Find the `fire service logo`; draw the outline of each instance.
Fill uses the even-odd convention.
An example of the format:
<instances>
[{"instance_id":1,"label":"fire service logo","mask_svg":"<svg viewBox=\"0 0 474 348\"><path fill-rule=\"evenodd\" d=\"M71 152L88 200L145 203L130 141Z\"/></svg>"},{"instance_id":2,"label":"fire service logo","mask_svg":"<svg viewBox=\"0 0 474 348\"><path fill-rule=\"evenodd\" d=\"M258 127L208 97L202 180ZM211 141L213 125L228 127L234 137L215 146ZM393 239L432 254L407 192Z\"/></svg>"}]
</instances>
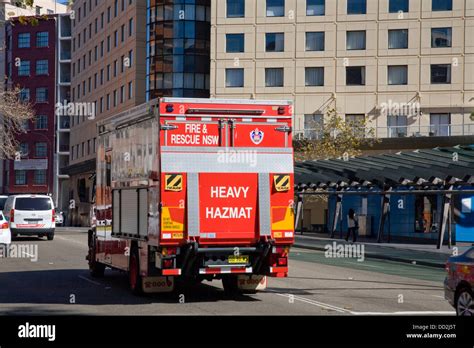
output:
<instances>
[{"instance_id":1,"label":"fire service logo","mask_svg":"<svg viewBox=\"0 0 474 348\"><path fill-rule=\"evenodd\" d=\"M259 145L263 140L264 136L264 132L256 128L255 130L251 131L250 136L251 139L254 144Z\"/></svg>"}]
</instances>

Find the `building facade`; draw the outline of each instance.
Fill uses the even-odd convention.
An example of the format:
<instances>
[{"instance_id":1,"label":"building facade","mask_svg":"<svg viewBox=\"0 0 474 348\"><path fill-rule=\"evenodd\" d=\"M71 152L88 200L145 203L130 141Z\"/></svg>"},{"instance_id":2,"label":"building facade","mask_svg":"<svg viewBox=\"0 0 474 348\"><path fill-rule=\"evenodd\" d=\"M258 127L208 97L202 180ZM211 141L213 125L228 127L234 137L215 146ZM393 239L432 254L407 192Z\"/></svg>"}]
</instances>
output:
<instances>
[{"instance_id":1,"label":"building facade","mask_svg":"<svg viewBox=\"0 0 474 348\"><path fill-rule=\"evenodd\" d=\"M328 109L334 108L350 122L366 117L380 139L404 138L402 142L431 136L433 141L426 145L433 147L439 137L474 136L474 8L474 1L450 0L212 0L211 97L223 98L289 99L294 101L295 132L298 137L318 138L317 131L324 119Z\"/></svg>"},{"instance_id":2,"label":"building facade","mask_svg":"<svg viewBox=\"0 0 474 348\"><path fill-rule=\"evenodd\" d=\"M17 87L21 88L21 98L31 103L35 113L35 117L24 124L26 132L18 135L17 139L19 143L18 157L13 160L6 161L4 173L4 193L9 194L32 193L53 194L53 189L55 158L55 93L56 75L55 71L56 53L56 21L52 14L44 18L40 18L37 25L28 24L22 25L15 19L11 19L6 28L6 88L11 89Z\"/></svg>"}]
</instances>

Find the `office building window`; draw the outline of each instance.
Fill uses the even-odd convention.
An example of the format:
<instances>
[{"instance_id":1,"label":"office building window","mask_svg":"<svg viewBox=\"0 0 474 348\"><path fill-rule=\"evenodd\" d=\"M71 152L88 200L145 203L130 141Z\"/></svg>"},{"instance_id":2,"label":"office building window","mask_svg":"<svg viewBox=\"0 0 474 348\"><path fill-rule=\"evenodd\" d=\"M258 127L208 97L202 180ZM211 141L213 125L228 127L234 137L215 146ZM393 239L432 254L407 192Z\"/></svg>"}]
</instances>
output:
<instances>
[{"instance_id":1,"label":"office building window","mask_svg":"<svg viewBox=\"0 0 474 348\"><path fill-rule=\"evenodd\" d=\"M20 33L18 36L18 48L30 48L30 33Z\"/></svg>"},{"instance_id":2,"label":"office building window","mask_svg":"<svg viewBox=\"0 0 474 348\"><path fill-rule=\"evenodd\" d=\"M306 51L324 51L325 49L325 33L323 32L307 32L306 35Z\"/></svg>"},{"instance_id":3,"label":"office building window","mask_svg":"<svg viewBox=\"0 0 474 348\"><path fill-rule=\"evenodd\" d=\"M407 49L408 47L408 37L409 33L408 29L396 29L394 30L388 30L388 48L391 49Z\"/></svg>"},{"instance_id":4,"label":"office building window","mask_svg":"<svg viewBox=\"0 0 474 348\"><path fill-rule=\"evenodd\" d=\"M24 102L28 102L30 99L30 90L29 88L25 88L20 91L20 100Z\"/></svg>"},{"instance_id":5,"label":"office building window","mask_svg":"<svg viewBox=\"0 0 474 348\"><path fill-rule=\"evenodd\" d=\"M36 47L40 47L38 48L44 47L48 47L49 43L49 33L47 32L38 32L36 35Z\"/></svg>"},{"instance_id":6,"label":"office building window","mask_svg":"<svg viewBox=\"0 0 474 348\"><path fill-rule=\"evenodd\" d=\"M324 119L322 114L305 114L304 117L304 137L305 139L314 140L320 139L322 134L323 123L323 119Z\"/></svg>"},{"instance_id":7,"label":"office building window","mask_svg":"<svg viewBox=\"0 0 474 348\"><path fill-rule=\"evenodd\" d=\"M240 68L228 68L230 69L226 69L226 87L228 88L232 88L243 87L244 85L244 69Z\"/></svg>"},{"instance_id":8,"label":"office building window","mask_svg":"<svg viewBox=\"0 0 474 348\"><path fill-rule=\"evenodd\" d=\"M407 135L408 128L407 127L407 116L405 115L388 115L387 117L388 133L388 138L406 137Z\"/></svg>"},{"instance_id":9,"label":"office building window","mask_svg":"<svg viewBox=\"0 0 474 348\"><path fill-rule=\"evenodd\" d=\"M47 143L43 142L39 142L35 144L35 157L39 158L43 158L47 157Z\"/></svg>"},{"instance_id":10,"label":"office building window","mask_svg":"<svg viewBox=\"0 0 474 348\"><path fill-rule=\"evenodd\" d=\"M125 99L125 86L122 85L120 88L120 103L124 103Z\"/></svg>"},{"instance_id":11,"label":"office building window","mask_svg":"<svg viewBox=\"0 0 474 348\"><path fill-rule=\"evenodd\" d=\"M48 60L39 60L37 61L36 62L36 75L46 75L49 73L48 68Z\"/></svg>"},{"instance_id":12,"label":"office building window","mask_svg":"<svg viewBox=\"0 0 474 348\"><path fill-rule=\"evenodd\" d=\"M431 30L431 34L432 48L441 48L452 47L452 28L432 28Z\"/></svg>"},{"instance_id":13,"label":"office building window","mask_svg":"<svg viewBox=\"0 0 474 348\"><path fill-rule=\"evenodd\" d=\"M431 67L431 83L434 84L450 84L451 82L451 65L449 64L432 64Z\"/></svg>"},{"instance_id":14,"label":"office building window","mask_svg":"<svg viewBox=\"0 0 474 348\"><path fill-rule=\"evenodd\" d=\"M324 16L325 14L325 0L306 0L306 15L309 16Z\"/></svg>"},{"instance_id":15,"label":"office building window","mask_svg":"<svg viewBox=\"0 0 474 348\"><path fill-rule=\"evenodd\" d=\"M308 67L306 68L305 69L305 85L308 86L324 86L324 68L322 67Z\"/></svg>"},{"instance_id":16,"label":"office building window","mask_svg":"<svg viewBox=\"0 0 474 348\"><path fill-rule=\"evenodd\" d=\"M406 85L408 82L408 67L407 65L404 65L400 66L388 66L388 84L391 85Z\"/></svg>"},{"instance_id":17,"label":"office building window","mask_svg":"<svg viewBox=\"0 0 474 348\"><path fill-rule=\"evenodd\" d=\"M269 17L283 17L285 13L285 0L266 0L266 16Z\"/></svg>"},{"instance_id":18,"label":"office building window","mask_svg":"<svg viewBox=\"0 0 474 348\"><path fill-rule=\"evenodd\" d=\"M240 53L244 52L244 48L245 38L244 34L226 34L226 52L229 53Z\"/></svg>"},{"instance_id":19,"label":"office building window","mask_svg":"<svg viewBox=\"0 0 474 348\"><path fill-rule=\"evenodd\" d=\"M134 19L132 18L129 19L128 34L130 36L132 36L134 31Z\"/></svg>"},{"instance_id":20,"label":"office building window","mask_svg":"<svg viewBox=\"0 0 474 348\"><path fill-rule=\"evenodd\" d=\"M48 101L48 89L44 87L41 87L36 89L36 102L39 103L43 103Z\"/></svg>"},{"instance_id":21,"label":"office building window","mask_svg":"<svg viewBox=\"0 0 474 348\"><path fill-rule=\"evenodd\" d=\"M266 36L266 52L283 52L284 50L284 33L267 33Z\"/></svg>"},{"instance_id":22,"label":"office building window","mask_svg":"<svg viewBox=\"0 0 474 348\"><path fill-rule=\"evenodd\" d=\"M47 115L38 115L37 117L36 115L35 129L40 130L44 130L48 128L48 119Z\"/></svg>"},{"instance_id":23,"label":"office building window","mask_svg":"<svg viewBox=\"0 0 474 348\"><path fill-rule=\"evenodd\" d=\"M265 86L268 87L283 87L284 85L284 69L282 68L266 68L265 71Z\"/></svg>"},{"instance_id":24,"label":"office building window","mask_svg":"<svg viewBox=\"0 0 474 348\"><path fill-rule=\"evenodd\" d=\"M20 143L19 150L21 158L22 157L27 157L28 155L28 143Z\"/></svg>"},{"instance_id":25,"label":"office building window","mask_svg":"<svg viewBox=\"0 0 474 348\"><path fill-rule=\"evenodd\" d=\"M26 60L22 60L20 61L20 65L18 68L18 76L30 76L30 61Z\"/></svg>"},{"instance_id":26,"label":"office building window","mask_svg":"<svg viewBox=\"0 0 474 348\"><path fill-rule=\"evenodd\" d=\"M45 170L35 170L34 173L34 184L39 185L45 185L47 181L46 176L47 171Z\"/></svg>"},{"instance_id":27,"label":"office building window","mask_svg":"<svg viewBox=\"0 0 474 348\"><path fill-rule=\"evenodd\" d=\"M432 11L452 11L452 7L453 1L451 0L432 0Z\"/></svg>"},{"instance_id":28,"label":"office building window","mask_svg":"<svg viewBox=\"0 0 474 348\"><path fill-rule=\"evenodd\" d=\"M15 185L27 185L27 177L26 173L28 173L24 170L15 170Z\"/></svg>"},{"instance_id":29,"label":"office building window","mask_svg":"<svg viewBox=\"0 0 474 348\"><path fill-rule=\"evenodd\" d=\"M227 18L241 18L245 17L245 0L227 0Z\"/></svg>"},{"instance_id":30,"label":"office building window","mask_svg":"<svg viewBox=\"0 0 474 348\"><path fill-rule=\"evenodd\" d=\"M367 12L367 1L365 0L347 0L347 14L353 15L356 14L366 14Z\"/></svg>"},{"instance_id":31,"label":"office building window","mask_svg":"<svg viewBox=\"0 0 474 348\"><path fill-rule=\"evenodd\" d=\"M432 113L431 115L430 113L430 136L450 136L450 127L451 115L449 114L436 114Z\"/></svg>"},{"instance_id":32,"label":"office building window","mask_svg":"<svg viewBox=\"0 0 474 348\"><path fill-rule=\"evenodd\" d=\"M409 0L389 0L389 13L394 13L405 12L405 13L409 12Z\"/></svg>"},{"instance_id":33,"label":"office building window","mask_svg":"<svg viewBox=\"0 0 474 348\"><path fill-rule=\"evenodd\" d=\"M355 66L353 67L346 67L346 85L348 86L365 85L365 67L363 66Z\"/></svg>"},{"instance_id":34,"label":"office building window","mask_svg":"<svg viewBox=\"0 0 474 348\"><path fill-rule=\"evenodd\" d=\"M133 82L129 82L128 85L128 99L132 99L133 95Z\"/></svg>"},{"instance_id":35,"label":"office building window","mask_svg":"<svg viewBox=\"0 0 474 348\"><path fill-rule=\"evenodd\" d=\"M346 34L346 49L349 50L365 50L366 48L366 31L347 31Z\"/></svg>"}]
</instances>

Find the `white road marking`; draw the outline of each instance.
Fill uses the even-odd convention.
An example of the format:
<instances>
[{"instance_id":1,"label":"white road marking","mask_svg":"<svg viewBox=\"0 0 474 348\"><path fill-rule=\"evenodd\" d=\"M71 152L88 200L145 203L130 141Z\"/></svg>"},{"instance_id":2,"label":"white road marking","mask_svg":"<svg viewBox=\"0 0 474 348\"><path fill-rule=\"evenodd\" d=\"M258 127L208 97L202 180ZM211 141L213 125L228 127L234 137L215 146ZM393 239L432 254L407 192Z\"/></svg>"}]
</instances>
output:
<instances>
[{"instance_id":1,"label":"white road marking","mask_svg":"<svg viewBox=\"0 0 474 348\"><path fill-rule=\"evenodd\" d=\"M329 304L290 294L279 293L275 291L271 290L267 290L267 292L271 292L279 296L285 297L289 299L292 298L292 299L325 309L332 310L341 313L355 315L355 316L360 315L370 316L371 315L378 316L376 315L382 316L382 315L386 316L421 315L419 316L428 315L454 315L457 313L454 311L407 311L385 312L358 312L339 307Z\"/></svg>"},{"instance_id":2,"label":"white road marking","mask_svg":"<svg viewBox=\"0 0 474 348\"><path fill-rule=\"evenodd\" d=\"M77 276L80 278L91 283L95 285L97 285L101 286L102 284L98 282L96 282L86 277L82 276Z\"/></svg>"}]
</instances>

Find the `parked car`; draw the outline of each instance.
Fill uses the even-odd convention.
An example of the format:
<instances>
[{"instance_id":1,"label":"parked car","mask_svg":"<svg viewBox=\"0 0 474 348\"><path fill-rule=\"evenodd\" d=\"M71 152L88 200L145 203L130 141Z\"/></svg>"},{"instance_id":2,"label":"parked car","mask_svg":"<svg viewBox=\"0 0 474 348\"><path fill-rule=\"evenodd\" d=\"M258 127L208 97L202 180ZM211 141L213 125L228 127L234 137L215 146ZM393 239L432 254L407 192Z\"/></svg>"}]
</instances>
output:
<instances>
[{"instance_id":1,"label":"parked car","mask_svg":"<svg viewBox=\"0 0 474 348\"><path fill-rule=\"evenodd\" d=\"M445 297L448 301L456 310L457 315L462 316L474 316L474 297L473 293L474 289L474 247L463 254L459 256L450 257L446 265L447 275L445 282Z\"/></svg>"},{"instance_id":2,"label":"parked car","mask_svg":"<svg viewBox=\"0 0 474 348\"><path fill-rule=\"evenodd\" d=\"M0 211L2 211L3 213L4 206L8 197L9 196L0 195Z\"/></svg>"},{"instance_id":3,"label":"parked car","mask_svg":"<svg viewBox=\"0 0 474 348\"><path fill-rule=\"evenodd\" d=\"M4 257L7 256L7 251L11 243L11 234L8 222L2 212L0 212L0 257Z\"/></svg>"},{"instance_id":4,"label":"parked car","mask_svg":"<svg viewBox=\"0 0 474 348\"><path fill-rule=\"evenodd\" d=\"M17 195L8 197L3 212L10 226L12 237L19 235L36 235L40 238L46 236L48 240L53 240L56 226L55 221L55 212L53 200L50 196L44 195Z\"/></svg>"},{"instance_id":5,"label":"parked car","mask_svg":"<svg viewBox=\"0 0 474 348\"><path fill-rule=\"evenodd\" d=\"M64 222L64 217L63 212L57 212L55 216L56 222L56 226L62 226Z\"/></svg>"}]
</instances>

